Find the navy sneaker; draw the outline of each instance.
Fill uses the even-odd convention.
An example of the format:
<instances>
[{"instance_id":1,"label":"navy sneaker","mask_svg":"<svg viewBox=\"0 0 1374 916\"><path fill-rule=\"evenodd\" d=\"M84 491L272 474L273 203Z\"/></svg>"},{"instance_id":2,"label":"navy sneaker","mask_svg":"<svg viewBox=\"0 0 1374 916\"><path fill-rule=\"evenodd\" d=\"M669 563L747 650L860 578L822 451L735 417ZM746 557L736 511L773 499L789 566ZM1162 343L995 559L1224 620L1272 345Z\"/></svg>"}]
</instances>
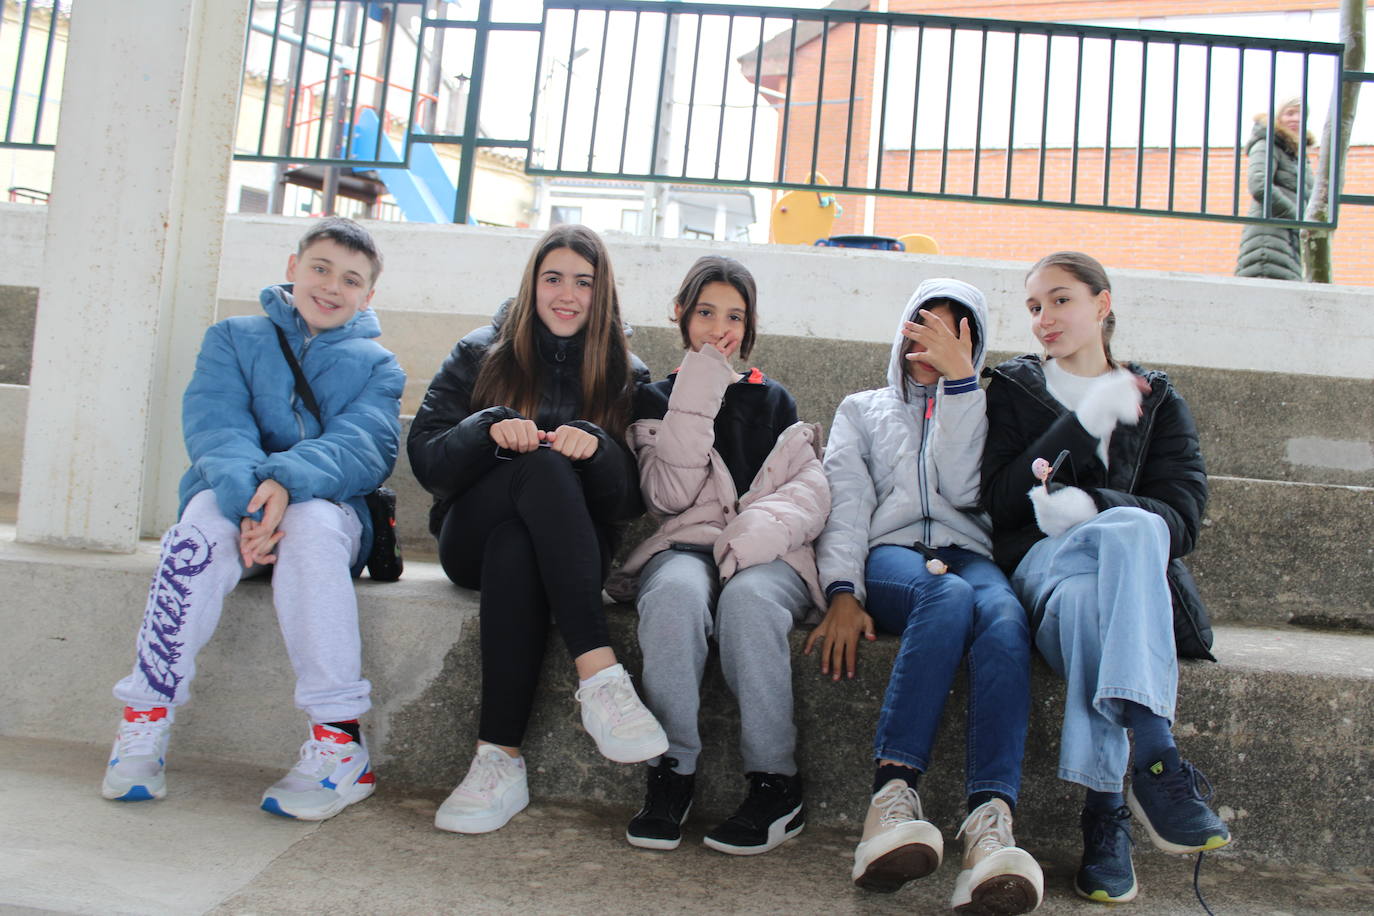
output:
<instances>
[{"instance_id":1,"label":"navy sneaker","mask_svg":"<svg viewBox=\"0 0 1374 916\"><path fill-rule=\"evenodd\" d=\"M1207 804L1213 793L1207 778L1189 762L1180 760L1177 750L1170 747L1162 759L1134 769L1132 784L1127 794L1127 802L1132 812L1144 825L1153 844L1166 853L1183 854L1213 850L1229 844L1231 838L1227 826Z\"/></svg>"},{"instance_id":2,"label":"navy sneaker","mask_svg":"<svg viewBox=\"0 0 1374 916\"><path fill-rule=\"evenodd\" d=\"M625 837L631 845L642 848L665 850L677 849L681 840L681 827L693 804L694 774L679 774L673 769L678 760L664 756L658 766L648 767L645 803L628 825Z\"/></svg>"},{"instance_id":3,"label":"navy sneaker","mask_svg":"<svg viewBox=\"0 0 1374 916\"><path fill-rule=\"evenodd\" d=\"M772 773L752 772L746 775L751 785L748 794L736 813L705 836L703 842L707 847L732 855L752 855L766 852L801 832L805 824L805 815L800 777Z\"/></svg>"},{"instance_id":4,"label":"navy sneaker","mask_svg":"<svg viewBox=\"0 0 1374 916\"><path fill-rule=\"evenodd\" d=\"M1078 895L1092 901L1107 903L1125 903L1135 898L1137 889L1131 857L1133 842L1130 832L1130 810L1122 806L1115 809L1099 810L1084 808L1080 820L1084 841L1084 849L1080 867L1075 877L1074 886Z\"/></svg>"}]
</instances>

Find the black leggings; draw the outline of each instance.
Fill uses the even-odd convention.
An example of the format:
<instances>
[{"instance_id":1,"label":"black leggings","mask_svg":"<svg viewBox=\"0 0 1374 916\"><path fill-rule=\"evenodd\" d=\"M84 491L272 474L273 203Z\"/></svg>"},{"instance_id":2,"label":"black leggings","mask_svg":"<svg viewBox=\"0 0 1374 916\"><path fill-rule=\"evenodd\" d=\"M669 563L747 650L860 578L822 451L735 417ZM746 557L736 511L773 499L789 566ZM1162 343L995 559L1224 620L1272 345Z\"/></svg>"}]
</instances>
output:
<instances>
[{"instance_id":1,"label":"black leggings","mask_svg":"<svg viewBox=\"0 0 1374 916\"><path fill-rule=\"evenodd\" d=\"M593 521L584 499L579 476L567 458L542 447L502 463L456 500L444 518L438 541L440 561L447 576L457 585L480 590L480 644L482 680L479 740L506 746L520 747L532 706L548 637L551 614L572 658L610 644L600 594L609 563L608 528Z\"/></svg>"}]
</instances>

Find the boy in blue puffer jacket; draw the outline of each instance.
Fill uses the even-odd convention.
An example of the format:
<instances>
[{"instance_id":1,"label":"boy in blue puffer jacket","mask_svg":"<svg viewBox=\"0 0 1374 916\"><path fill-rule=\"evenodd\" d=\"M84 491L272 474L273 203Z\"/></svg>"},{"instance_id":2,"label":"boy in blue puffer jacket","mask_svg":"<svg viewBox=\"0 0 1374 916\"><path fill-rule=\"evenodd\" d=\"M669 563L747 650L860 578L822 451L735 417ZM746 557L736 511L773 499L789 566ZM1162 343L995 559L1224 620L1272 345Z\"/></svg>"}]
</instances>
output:
<instances>
[{"instance_id":1,"label":"boy in blue puffer jacket","mask_svg":"<svg viewBox=\"0 0 1374 916\"><path fill-rule=\"evenodd\" d=\"M349 219L331 218L314 225L288 260L286 284L266 287L259 298L267 316L235 316L209 327L183 400L183 430L191 465L180 483L181 520L166 533L137 639L134 669L113 688L125 708L101 789L105 797L129 802L165 796L164 762L174 710L188 700L197 655L217 626L224 598L242 578L274 568L271 585L278 619L297 678L295 702L310 717L311 729L296 765L263 795L261 808L283 816L320 821L371 795L375 782L357 718L370 708L370 683L362 677L357 604L351 577L365 565L373 535L364 497L389 477L398 451L400 398L406 377L392 354L374 341L381 329L369 306L383 262L368 231ZM324 428L298 396L293 373L280 345L279 331L293 351L318 405Z\"/></svg>"}]
</instances>

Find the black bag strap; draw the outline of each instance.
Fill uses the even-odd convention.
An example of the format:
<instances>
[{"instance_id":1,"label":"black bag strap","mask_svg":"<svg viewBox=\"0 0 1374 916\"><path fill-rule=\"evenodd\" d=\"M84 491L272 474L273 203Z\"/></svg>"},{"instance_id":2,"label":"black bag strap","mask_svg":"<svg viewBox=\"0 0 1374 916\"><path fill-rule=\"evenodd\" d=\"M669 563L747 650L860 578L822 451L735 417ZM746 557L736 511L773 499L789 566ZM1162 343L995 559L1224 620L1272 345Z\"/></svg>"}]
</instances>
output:
<instances>
[{"instance_id":1,"label":"black bag strap","mask_svg":"<svg viewBox=\"0 0 1374 916\"><path fill-rule=\"evenodd\" d=\"M318 403L315 398L301 367L292 350L282 329L274 323L273 327L276 333L283 354L292 372L295 383L295 391L306 407L310 411L322 428L324 426Z\"/></svg>"}]
</instances>

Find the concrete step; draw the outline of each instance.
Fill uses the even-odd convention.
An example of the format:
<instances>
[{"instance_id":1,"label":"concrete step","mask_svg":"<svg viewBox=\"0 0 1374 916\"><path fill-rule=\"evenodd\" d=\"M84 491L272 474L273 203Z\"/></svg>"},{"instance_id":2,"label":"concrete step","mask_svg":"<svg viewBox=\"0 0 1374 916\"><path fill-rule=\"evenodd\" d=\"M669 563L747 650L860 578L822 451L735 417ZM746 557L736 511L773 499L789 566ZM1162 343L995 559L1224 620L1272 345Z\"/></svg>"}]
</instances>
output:
<instances>
[{"instance_id":1,"label":"concrete step","mask_svg":"<svg viewBox=\"0 0 1374 916\"><path fill-rule=\"evenodd\" d=\"M1367 865L1374 829L1353 801L1367 794L1374 757L1374 636L1222 625L1217 634L1218 665L1191 663L1183 665L1177 733L1184 751L1217 786L1217 804L1236 829L1236 855L1260 861L1340 868ZM116 714L109 686L126 672L157 549L151 541L129 556L96 555L14 544L10 532L0 531L0 629L0 683L11 700L0 708L0 735L98 740L110 732ZM359 583L366 672L376 688L367 728L387 780L437 792L450 788L465 773L475 735L479 673L475 593L449 585L435 565L412 562L400 584ZM303 722L291 702L293 681L264 582L247 582L229 599L218 634L201 657L194 701L178 719L177 748L184 753L220 753L242 762L274 767L293 757ZM819 676L813 659L798 656L794 669L800 759L813 823L854 829L865 808L872 731L897 642L887 637L863 647L859 678L837 684ZM590 801L629 813L642 796L642 771L604 762L579 726L571 664L555 640L526 744L534 793L541 799ZM1049 845L1074 835L1079 792L1054 778L1062 687L1039 661L1033 675L1034 700L1018 829L1026 838ZM707 818L729 812L741 793L734 707L713 662L708 670L698 811ZM929 815L951 836L961 814L964 687L954 689L923 795ZM631 611L610 610L612 643L633 671L639 666Z\"/></svg>"},{"instance_id":2,"label":"concrete step","mask_svg":"<svg viewBox=\"0 0 1374 916\"><path fill-rule=\"evenodd\" d=\"M1187 399L1197 421L1211 474L1302 482L1374 486L1374 387L1367 378L1330 377L1290 372L1265 372L1160 364ZM822 330L812 337L761 333L751 360L787 386L797 398L802 416L828 426L839 402L847 393L873 387L884 382L890 345L885 334L880 342L833 340ZM472 314L383 308L384 344L397 353L408 375L403 412L413 414L440 363L458 338L488 321L496 300ZM37 291L31 287L0 285L0 317L13 332L0 343L0 383L27 385ZM641 323L631 340L632 349L647 363L656 379L665 376L681 359L681 343L676 328ZM257 300L228 298L220 301L219 315L259 314ZM999 348L988 356L989 366L1016 353Z\"/></svg>"},{"instance_id":3,"label":"concrete step","mask_svg":"<svg viewBox=\"0 0 1374 916\"><path fill-rule=\"evenodd\" d=\"M1332 484L1307 484L1214 475L1211 479L1211 497L1199 546L1190 563L1216 620L1260 624L1300 623L1316 626L1374 629L1374 541L1369 534L1374 516L1374 488ZM429 495L419 486L403 453L388 484L398 492L398 530L407 555L417 559L434 558L435 544L428 530ZM18 494L22 436L0 441L0 520L14 521L13 506ZM11 429L23 429L28 387L0 385L0 423ZM626 532L626 549L650 531L643 521ZM404 417L402 434L408 433L410 417Z\"/></svg>"},{"instance_id":4,"label":"concrete step","mask_svg":"<svg viewBox=\"0 0 1374 916\"><path fill-rule=\"evenodd\" d=\"M554 801L537 794L528 808L497 833L468 838L438 831L431 824L441 794L408 790L383 775L376 795L327 822L315 824L271 817L255 807L262 789L280 775L279 765L255 767L177 751L169 761L169 796L160 802L129 804L104 801L95 789L109 744L10 738L0 743L6 817L0 821L0 909L8 913L315 914L327 894L329 912L342 915L462 913L605 914L682 913L904 914L945 912L958 870L959 844L946 833L946 862L936 873L889 896L858 891L848 879L857 830L810 823L799 837L765 856L727 859L699 844L711 821L695 814L687 822L683 846L670 854L631 849L623 839L626 814L619 808ZM1217 913L1292 913L1328 915L1358 913L1374 891L1374 878L1366 871L1264 866L1224 850L1207 856L1201 874L1202 892ZM1184 916L1198 913L1189 860L1156 852L1144 842L1135 853L1140 913ZM1081 916L1086 910L1071 888L1077 853L1071 848L1034 844L1017 834L1046 872L1046 894L1040 916Z\"/></svg>"}]
</instances>

